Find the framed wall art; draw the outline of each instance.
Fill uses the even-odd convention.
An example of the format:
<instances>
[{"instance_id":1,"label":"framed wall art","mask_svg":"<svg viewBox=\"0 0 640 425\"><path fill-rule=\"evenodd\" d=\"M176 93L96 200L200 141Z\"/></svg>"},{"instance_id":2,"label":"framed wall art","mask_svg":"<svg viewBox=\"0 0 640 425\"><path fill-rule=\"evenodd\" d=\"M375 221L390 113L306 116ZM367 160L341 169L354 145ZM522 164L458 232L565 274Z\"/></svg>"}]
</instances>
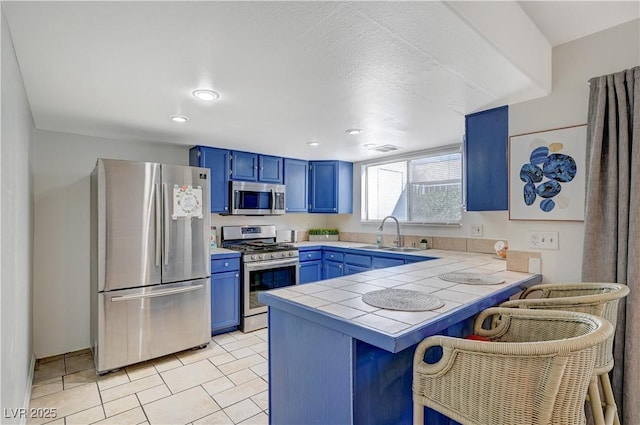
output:
<instances>
[{"instance_id":1,"label":"framed wall art","mask_svg":"<svg viewBox=\"0 0 640 425\"><path fill-rule=\"evenodd\" d=\"M509 220L550 220L583 221L584 215L586 172L586 124L511 136L509 140Z\"/></svg>"}]
</instances>

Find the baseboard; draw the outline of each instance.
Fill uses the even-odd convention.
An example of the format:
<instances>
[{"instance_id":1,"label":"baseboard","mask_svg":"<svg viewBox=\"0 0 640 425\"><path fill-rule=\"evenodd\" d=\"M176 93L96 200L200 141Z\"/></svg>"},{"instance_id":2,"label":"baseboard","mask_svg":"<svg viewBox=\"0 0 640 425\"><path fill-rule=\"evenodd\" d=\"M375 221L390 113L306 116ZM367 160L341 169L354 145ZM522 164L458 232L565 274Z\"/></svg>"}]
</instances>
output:
<instances>
[{"instance_id":1,"label":"baseboard","mask_svg":"<svg viewBox=\"0 0 640 425\"><path fill-rule=\"evenodd\" d=\"M36 359L34 354L32 354L30 363L29 374L27 380L27 382L25 394L25 398L23 402L23 406L26 412L28 412L31 396L32 387L35 370L35 365ZM28 415L24 415L24 416L21 420L20 425L26 425L28 419Z\"/></svg>"}]
</instances>

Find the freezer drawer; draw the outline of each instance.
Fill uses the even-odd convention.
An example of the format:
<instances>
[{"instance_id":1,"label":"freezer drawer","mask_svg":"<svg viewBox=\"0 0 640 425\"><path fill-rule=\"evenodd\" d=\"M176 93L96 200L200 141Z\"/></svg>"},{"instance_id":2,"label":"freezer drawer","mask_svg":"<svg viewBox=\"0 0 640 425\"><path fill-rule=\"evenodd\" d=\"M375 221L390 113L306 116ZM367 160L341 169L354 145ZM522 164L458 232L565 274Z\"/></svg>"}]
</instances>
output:
<instances>
[{"instance_id":1,"label":"freezer drawer","mask_svg":"<svg viewBox=\"0 0 640 425\"><path fill-rule=\"evenodd\" d=\"M101 373L117 368L209 343L211 337L210 320L210 278L185 282L125 290L99 293L98 298L97 338L93 343L96 370Z\"/></svg>"}]
</instances>

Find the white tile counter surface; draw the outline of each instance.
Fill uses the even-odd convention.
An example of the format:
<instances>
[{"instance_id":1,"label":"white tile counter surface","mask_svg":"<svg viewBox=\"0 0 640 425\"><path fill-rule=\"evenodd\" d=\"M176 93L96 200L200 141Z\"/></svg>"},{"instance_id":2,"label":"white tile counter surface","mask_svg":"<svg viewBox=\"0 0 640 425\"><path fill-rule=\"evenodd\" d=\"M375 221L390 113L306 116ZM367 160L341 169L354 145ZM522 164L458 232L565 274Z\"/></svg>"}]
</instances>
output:
<instances>
[{"instance_id":1,"label":"white tile counter surface","mask_svg":"<svg viewBox=\"0 0 640 425\"><path fill-rule=\"evenodd\" d=\"M437 257L437 259L381 269L270 291L261 300L269 305L285 306L277 300L286 300L289 307L304 306L307 313L311 312L354 324L379 334L397 339L436 321L445 313L463 309L479 302L486 304L485 308L500 301L498 297L519 292L521 287L540 282L542 276L504 270L507 262L488 254L450 251L430 249L401 254L420 256ZM408 289L435 295L446 303L443 307L430 311L414 312L380 309L364 303L361 298L364 293L386 288ZM504 279L504 284L480 285L459 284L439 279L439 275L447 272L469 272L491 275ZM348 242L303 242L295 244L300 247L318 246L348 248L359 248L367 244ZM377 249L368 252L382 252ZM496 299L491 295L495 293Z\"/></svg>"}]
</instances>

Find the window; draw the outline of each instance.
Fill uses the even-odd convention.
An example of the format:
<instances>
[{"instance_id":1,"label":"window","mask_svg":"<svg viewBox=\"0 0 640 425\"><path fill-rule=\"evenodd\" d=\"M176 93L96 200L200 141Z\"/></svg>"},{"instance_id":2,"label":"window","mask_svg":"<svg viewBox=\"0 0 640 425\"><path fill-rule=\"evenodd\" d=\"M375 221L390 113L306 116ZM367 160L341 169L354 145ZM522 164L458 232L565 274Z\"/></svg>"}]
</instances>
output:
<instances>
[{"instance_id":1,"label":"window","mask_svg":"<svg viewBox=\"0 0 640 425\"><path fill-rule=\"evenodd\" d=\"M408 223L459 224L461 220L462 200L462 158L459 147L419 154L383 163L367 164L362 166L362 221L381 221L385 216L392 215Z\"/></svg>"}]
</instances>

